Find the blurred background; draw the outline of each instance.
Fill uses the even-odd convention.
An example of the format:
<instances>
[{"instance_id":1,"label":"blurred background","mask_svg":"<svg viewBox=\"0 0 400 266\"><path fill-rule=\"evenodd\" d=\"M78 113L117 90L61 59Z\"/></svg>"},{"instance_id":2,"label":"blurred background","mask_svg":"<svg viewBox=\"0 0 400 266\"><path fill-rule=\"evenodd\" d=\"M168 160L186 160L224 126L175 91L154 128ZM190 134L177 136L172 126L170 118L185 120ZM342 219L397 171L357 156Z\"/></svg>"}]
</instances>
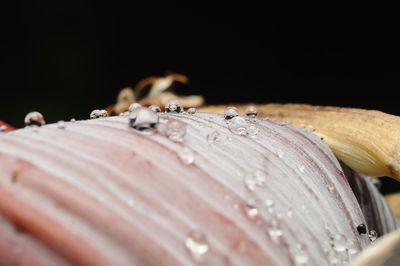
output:
<instances>
[{"instance_id":1,"label":"blurred background","mask_svg":"<svg viewBox=\"0 0 400 266\"><path fill-rule=\"evenodd\" d=\"M399 65L398 16L395 9L379 7L374 4L354 7L344 6L289 5L282 7L240 3L221 6L171 2L157 3L133 1L126 3L118 1L92 1L57 0L27 1L15 0L3 7L2 40L2 62L3 66L0 99L0 119L18 127L23 126L23 119L26 113L33 110L40 111L49 123L60 120L88 118L90 111L96 108L103 108L114 102L119 90L125 86L132 86L147 76L164 74L171 71L187 75L191 82L179 94L202 94L208 103L243 102L296 102L377 109L400 116L399 98L394 94L400 89Z\"/></svg>"}]
</instances>

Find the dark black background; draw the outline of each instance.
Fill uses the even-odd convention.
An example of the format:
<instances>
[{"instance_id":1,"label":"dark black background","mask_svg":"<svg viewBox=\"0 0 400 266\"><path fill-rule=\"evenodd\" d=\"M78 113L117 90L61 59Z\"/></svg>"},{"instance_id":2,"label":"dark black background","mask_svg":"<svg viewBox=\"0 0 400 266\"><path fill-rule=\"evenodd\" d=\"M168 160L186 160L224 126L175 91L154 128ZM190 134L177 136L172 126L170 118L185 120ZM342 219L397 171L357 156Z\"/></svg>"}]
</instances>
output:
<instances>
[{"instance_id":1,"label":"dark black background","mask_svg":"<svg viewBox=\"0 0 400 266\"><path fill-rule=\"evenodd\" d=\"M321 7L315 4L296 6L289 3L285 6L266 6L244 2L222 6L197 4L188 0L186 4L174 2L153 3L141 1L122 2L118 1L92 1L20 1L16 0L2 9L2 47L2 70L0 119L20 127L25 114L32 110L41 111L48 122L72 118L87 118L92 109L104 107L113 102L121 87L134 84L141 79L150 75L161 75L168 71L181 72L192 79L187 93L204 95L208 103L239 102L301 102L324 105L335 105L377 109L400 115L399 99L395 94L399 88L399 28L397 8L364 4L357 6L327 4Z\"/></svg>"}]
</instances>

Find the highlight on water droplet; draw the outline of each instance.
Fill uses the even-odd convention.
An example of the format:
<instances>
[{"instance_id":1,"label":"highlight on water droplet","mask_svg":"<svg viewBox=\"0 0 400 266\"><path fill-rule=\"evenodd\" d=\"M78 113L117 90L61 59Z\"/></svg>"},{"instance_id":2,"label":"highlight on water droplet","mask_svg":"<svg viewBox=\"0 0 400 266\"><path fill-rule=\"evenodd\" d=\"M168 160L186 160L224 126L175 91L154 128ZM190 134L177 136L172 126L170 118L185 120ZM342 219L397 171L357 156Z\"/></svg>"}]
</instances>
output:
<instances>
[{"instance_id":1,"label":"highlight on water droplet","mask_svg":"<svg viewBox=\"0 0 400 266\"><path fill-rule=\"evenodd\" d=\"M41 113L34 111L29 113L25 116L24 123L25 121L25 126L36 126L41 127L39 126L45 125L46 122L45 121Z\"/></svg>"},{"instance_id":2,"label":"highlight on water droplet","mask_svg":"<svg viewBox=\"0 0 400 266\"><path fill-rule=\"evenodd\" d=\"M199 231L195 230L192 230L187 236L185 240L185 246L194 261L198 262L202 262L205 258L205 256L209 250L209 247L208 240L205 234Z\"/></svg>"},{"instance_id":3,"label":"highlight on water droplet","mask_svg":"<svg viewBox=\"0 0 400 266\"><path fill-rule=\"evenodd\" d=\"M226 107L224 111L224 118L227 120L229 120L235 117L239 116L239 112L237 108L235 107Z\"/></svg>"},{"instance_id":4,"label":"highlight on water droplet","mask_svg":"<svg viewBox=\"0 0 400 266\"><path fill-rule=\"evenodd\" d=\"M157 127L159 122L159 118L157 114L148 108L142 107L138 107L140 108L136 108L130 113L129 118L129 126L137 130L138 131L145 133L149 133L154 131Z\"/></svg>"},{"instance_id":5,"label":"highlight on water droplet","mask_svg":"<svg viewBox=\"0 0 400 266\"><path fill-rule=\"evenodd\" d=\"M302 173L306 172L305 171L305 166L302 165L298 167L299 171Z\"/></svg>"},{"instance_id":6,"label":"highlight on water droplet","mask_svg":"<svg viewBox=\"0 0 400 266\"><path fill-rule=\"evenodd\" d=\"M174 99L170 99L165 106L165 112L168 113L178 113L182 112L183 109L180 103L176 100Z\"/></svg>"},{"instance_id":7,"label":"highlight on water droplet","mask_svg":"<svg viewBox=\"0 0 400 266\"><path fill-rule=\"evenodd\" d=\"M182 163L186 165L189 165L193 163L194 161L194 154L193 150L192 150L188 147L184 147L178 151L178 156Z\"/></svg>"},{"instance_id":8,"label":"highlight on water droplet","mask_svg":"<svg viewBox=\"0 0 400 266\"><path fill-rule=\"evenodd\" d=\"M246 188L252 191L255 190L257 185L256 182L255 178L253 174L247 174L244 179L244 184Z\"/></svg>"},{"instance_id":9,"label":"highlight on water droplet","mask_svg":"<svg viewBox=\"0 0 400 266\"><path fill-rule=\"evenodd\" d=\"M169 119L167 123L166 124L164 134L171 140L177 142L182 142L186 133L186 126L184 123L174 119Z\"/></svg>"}]
</instances>

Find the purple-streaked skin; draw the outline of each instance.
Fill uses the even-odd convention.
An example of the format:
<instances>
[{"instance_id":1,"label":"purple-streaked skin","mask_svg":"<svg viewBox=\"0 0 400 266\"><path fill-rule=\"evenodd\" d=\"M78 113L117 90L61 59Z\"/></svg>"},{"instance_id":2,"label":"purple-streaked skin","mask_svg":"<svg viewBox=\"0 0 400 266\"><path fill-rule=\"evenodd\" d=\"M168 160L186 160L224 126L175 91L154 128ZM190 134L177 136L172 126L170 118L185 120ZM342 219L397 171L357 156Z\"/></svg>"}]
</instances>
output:
<instances>
[{"instance_id":1,"label":"purple-streaked skin","mask_svg":"<svg viewBox=\"0 0 400 266\"><path fill-rule=\"evenodd\" d=\"M161 125L168 119L176 119L186 124L186 133L183 142L172 141L160 132L144 134L128 127L128 117L122 116L66 123L66 129L59 129L56 124L44 126L34 131L28 128L0 135L0 265L197 265L294 265L306 257L306 265L329 265L329 257L326 253L333 249L331 239L339 234L354 240L357 249L361 250L370 244L367 235L358 235L356 226L366 221L339 163L326 144L313 134L303 130L265 120L253 120L259 132L255 137L234 135L229 130L223 116L198 112L195 115L165 114L161 116ZM192 254L185 243L191 232L199 232L205 235L207 249L203 254ZM252 173L265 173L265 181L249 189L244 180ZM184 165L177 154L187 146L194 152L194 163ZM217 131L218 140L211 143L206 136ZM348 263L348 252L340 254L341 262ZM381 212L378 220L384 221L391 213ZM303 247L300 253L296 252L299 245Z\"/></svg>"}]
</instances>

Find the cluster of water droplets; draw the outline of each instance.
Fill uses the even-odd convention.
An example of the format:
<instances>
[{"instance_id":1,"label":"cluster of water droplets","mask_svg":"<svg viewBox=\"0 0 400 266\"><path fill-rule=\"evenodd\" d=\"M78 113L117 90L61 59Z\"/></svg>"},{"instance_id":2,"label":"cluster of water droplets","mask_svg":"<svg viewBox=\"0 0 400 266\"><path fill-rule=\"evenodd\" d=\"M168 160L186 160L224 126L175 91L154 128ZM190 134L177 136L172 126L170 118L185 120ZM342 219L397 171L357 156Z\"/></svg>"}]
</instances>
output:
<instances>
[{"instance_id":1,"label":"cluster of water droplets","mask_svg":"<svg viewBox=\"0 0 400 266\"><path fill-rule=\"evenodd\" d=\"M257 114L257 110L255 106L249 106L246 110L246 117L241 117L237 108L235 107L227 107L224 111L224 117L229 129L232 133L236 135L245 136L256 137L259 131L259 130L255 123L255 118Z\"/></svg>"},{"instance_id":2,"label":"cluster of water droplets","mask_svg":"<svg viewBox=\"0 0 400 266\"><path fill-rule=\"evenodd\" d=\"M256 171L249 173L245 176L244 180L244 184L247 189L251 191L253 191L258 187L262 188L263 187L265 186L267 176L265 172L261 170L256 170Z\"/></svg>"}]
</instances>

